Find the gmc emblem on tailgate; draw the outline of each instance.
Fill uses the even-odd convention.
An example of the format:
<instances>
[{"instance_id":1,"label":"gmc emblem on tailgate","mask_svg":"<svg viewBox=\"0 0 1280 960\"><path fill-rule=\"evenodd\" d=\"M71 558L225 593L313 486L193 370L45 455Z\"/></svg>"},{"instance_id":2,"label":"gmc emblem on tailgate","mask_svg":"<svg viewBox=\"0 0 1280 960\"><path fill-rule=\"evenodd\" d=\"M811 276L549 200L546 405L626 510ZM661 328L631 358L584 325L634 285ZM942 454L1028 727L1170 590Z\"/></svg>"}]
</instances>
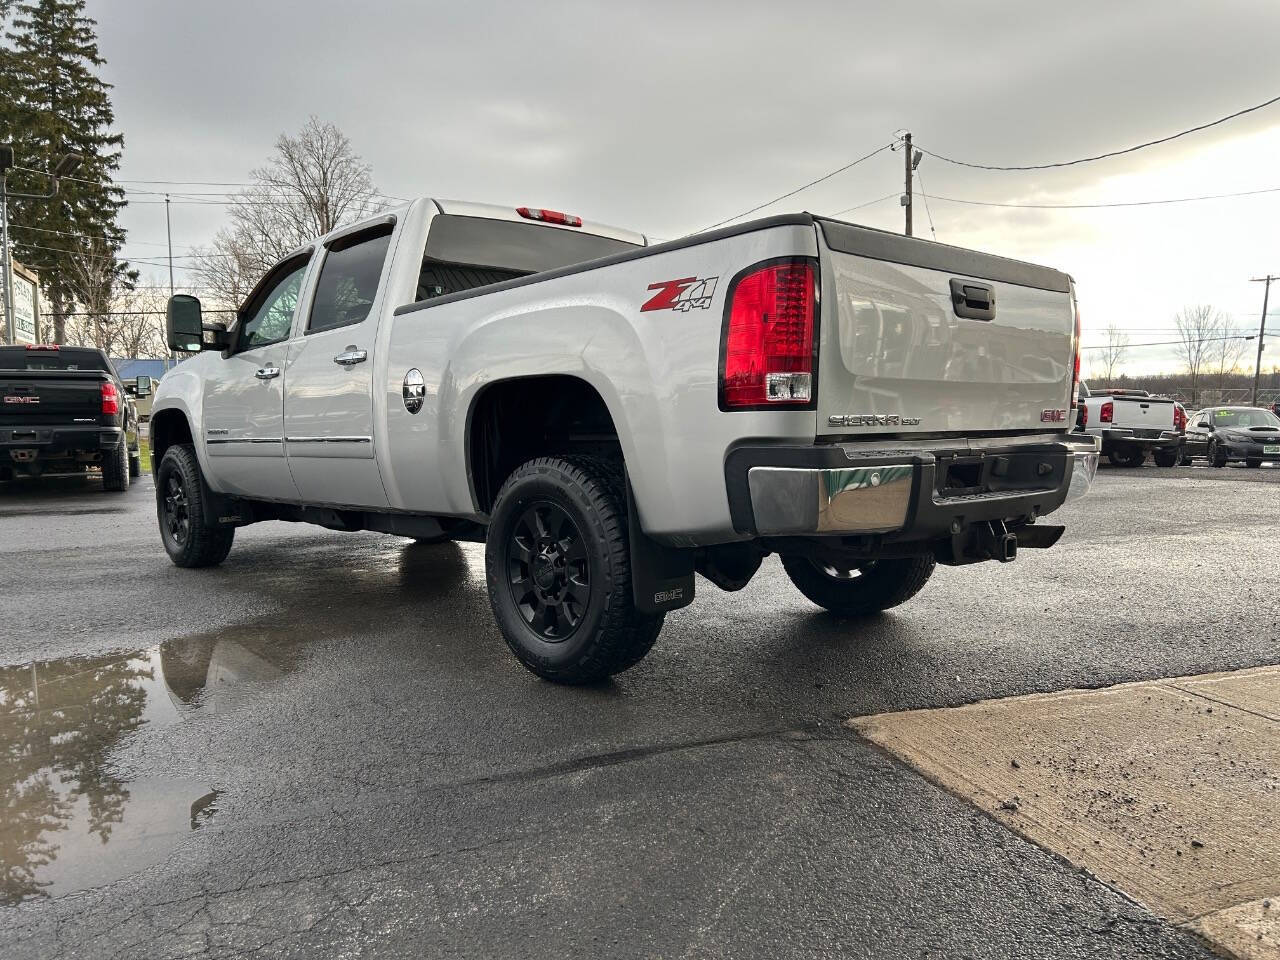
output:
<instances>
[{"instance_id":1,"label":"gmc emblem on tailgate","mask_svg":"<svg viewBox=\"0 0 1280 960\"><path fill-rule=\"evenodd\" d=\"M5 403L10 404L40 404L40 398L36 396L8 395L3 398Z\"/></svg>"},{"instance_id":2,"label":"gmc emblem on tailgate","mask_svg":"<svg viewBox=\"0 0 1280 960\"><path fill-rule=\"evenodd\" d=\"M1048 423L1056 423L1065 422L1067 418L1067 409L1044 409L1041 414L1041 421Z\"/></svg>"}]
</instances>

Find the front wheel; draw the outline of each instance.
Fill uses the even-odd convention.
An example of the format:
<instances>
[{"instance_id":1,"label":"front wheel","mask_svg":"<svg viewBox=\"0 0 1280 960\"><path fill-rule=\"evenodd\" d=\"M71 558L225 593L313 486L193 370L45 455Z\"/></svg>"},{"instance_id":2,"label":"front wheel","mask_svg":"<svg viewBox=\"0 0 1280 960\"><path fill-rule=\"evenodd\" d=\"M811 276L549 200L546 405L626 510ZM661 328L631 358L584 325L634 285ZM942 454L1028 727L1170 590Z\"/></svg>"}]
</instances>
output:
<instances>
[{"instance_id":1,"label":"front wheel","mask_svg":"<svg viewBox=\"0 0 1280 960\"><path fill-rule=\"evenodd\" d=\"M1263 462L1261 458L1246 458L1246 467L1251 468L1260 468Z\"/></svg>"},{"instance_id":2,"label":"front wheel","mask_svg":"<svg viewBox=\"0 0 1280 960\"><path fill-rule=\"evenodd\" d=\"M1212 466L1216 468L1224 468L1227 464L1227 456L1226 452L1216 440L1210 442L1207 456Z\"/></svg>"},{"instance_id":3,"label":"front wheel","mask_svg":"<svg viewBox=\"0 0 1280 960\"><path fill-rule=\"evenodd\" d=\"M156 474L157 507L160 530L165 548L175 566L190 568L212 566L221 563L229 553L234 539L235 528L212 525L205 522L200 466L193 447L188 444L170 446L165 452Z\"/></svg>"},{"instance_id":4,"label":"front wheel","mask_svg":"<svg viewBox=\"0 0 1280 960\"><path fill-rule=\"evenodd\" d=\"M557 683L578 684L600 680L628 669L646 656L662 628L663 614L642 614L635 608L632 592L626 503L621 471L609 462L592 458L543 457L526 462L507 479L497 497L486 540L486 571L491 608L508 645L521 664L540 677Z\"/></svg>"},{"instance_id":5,"label":"front wheel","mask_svg":"<svg viewBox=\"0 0 1280 960\"><path fill-rule=\"evenodd\" d=\"M1163 468L1171 468L1179 464L1182 457L1179 448L1158 448L1153 453L1153 458L1156 465Z\"/></svg>"},{"instance_id":6,"label":"front wheel","mask_svg":"<svg viewBox=\"0 0 1280 960\"><path fill-rule=\"evenodd\" d=\"M801 593L814 603L834 613L847 616L869 615L899 605L914 596L930 578L936 566L933 556L924 556L834 564L799 555L782 555L784 570Z\"/></svg>"}]
</instances>

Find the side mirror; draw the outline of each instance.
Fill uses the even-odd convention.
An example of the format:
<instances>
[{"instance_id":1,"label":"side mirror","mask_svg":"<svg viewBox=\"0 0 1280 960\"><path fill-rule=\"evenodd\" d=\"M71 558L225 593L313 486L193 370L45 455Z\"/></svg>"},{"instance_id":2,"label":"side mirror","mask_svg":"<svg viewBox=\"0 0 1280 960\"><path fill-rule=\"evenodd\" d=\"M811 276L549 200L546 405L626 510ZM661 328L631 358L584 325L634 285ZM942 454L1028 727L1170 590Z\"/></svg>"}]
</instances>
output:
<instances>
[{"instance_id":1,"label":"side mirror","mask_svg":"<svg viewBox=\"0 0 1280 960\"><path fill-rule=\"evenodd\" d=\"M196 297L184 294L172 296L168 302L166 312L166 341L170 350L186 353L196 353L204 349L203 336L203 325L200 300Z\"/></svg>"},{"instance_id":2,"label":"side mirror","mask_svg":"<svg viewBox=\"0 0 1280 960\"><path fill-rule=\"evenodd\" d=\"M139 375L136 379L135 395L140 398L144 398L153 394L153 386L151 377L147 375Z\"/></svg>"}]
</instances>

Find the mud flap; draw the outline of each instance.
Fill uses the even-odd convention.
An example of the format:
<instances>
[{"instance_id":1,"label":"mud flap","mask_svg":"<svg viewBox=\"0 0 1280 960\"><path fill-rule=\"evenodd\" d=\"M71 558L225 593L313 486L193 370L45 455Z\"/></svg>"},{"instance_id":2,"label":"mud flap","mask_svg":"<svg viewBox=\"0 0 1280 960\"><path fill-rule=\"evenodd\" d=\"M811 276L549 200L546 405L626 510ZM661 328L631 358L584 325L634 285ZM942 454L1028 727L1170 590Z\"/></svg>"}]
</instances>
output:
<instances>
[{"instance_id":1,"label":"mud flap","mask_svg":"<svg viewBox=\"0 0 1280 960\"><path fill-rule=\"evenodd\" d=\"M694 598L694 551L666 547L645 535L640 524L634 499L628 482L627 489L628 527L633 595L635 606L642 613L664 613L690 605Z\"/></svg>"}]
</instances>

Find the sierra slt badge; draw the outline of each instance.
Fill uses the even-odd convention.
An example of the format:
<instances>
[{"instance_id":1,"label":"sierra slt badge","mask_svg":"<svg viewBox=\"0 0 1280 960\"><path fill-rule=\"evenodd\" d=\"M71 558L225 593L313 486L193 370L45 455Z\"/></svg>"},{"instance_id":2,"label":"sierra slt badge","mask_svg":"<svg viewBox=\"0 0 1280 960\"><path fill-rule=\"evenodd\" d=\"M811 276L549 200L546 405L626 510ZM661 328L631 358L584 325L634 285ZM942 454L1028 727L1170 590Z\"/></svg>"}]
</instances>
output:
<instances>
[{"instance_id":1,"label":"sierra slt badge","mask_svg":"<svg viewBox=\"0 0 1280 960\"><path fill-rule=\"evenodd\" d=\"M830 426L914 426L921 424L921 418L896 415L832 415L827 419Z\"/></svg>"},{"instance_id":2,"label":"sierra slt badge","mask_svg":"<svg viewBox=\"0 0 1280 960\"><path fill-rule=\"evenodd\" d=\"M661 310L674 310L684 312L694 309L706 309L710 308L719 277L701 278L691 277L681 279L657 282L648 286L649 291L659 291L641 306L641 312Z\"/></svg>"},{"instance_id":3,"label":"sierra slt badge","mask_svg":"<svg viewBox=\"0 0 1280 960\"><path fill-rule=\"evenodd\" d=\"M40 398L36 396L16 395L8 395L3 398L5 403L10 404L40 404Z\"/></svg>"}]
</instances>

